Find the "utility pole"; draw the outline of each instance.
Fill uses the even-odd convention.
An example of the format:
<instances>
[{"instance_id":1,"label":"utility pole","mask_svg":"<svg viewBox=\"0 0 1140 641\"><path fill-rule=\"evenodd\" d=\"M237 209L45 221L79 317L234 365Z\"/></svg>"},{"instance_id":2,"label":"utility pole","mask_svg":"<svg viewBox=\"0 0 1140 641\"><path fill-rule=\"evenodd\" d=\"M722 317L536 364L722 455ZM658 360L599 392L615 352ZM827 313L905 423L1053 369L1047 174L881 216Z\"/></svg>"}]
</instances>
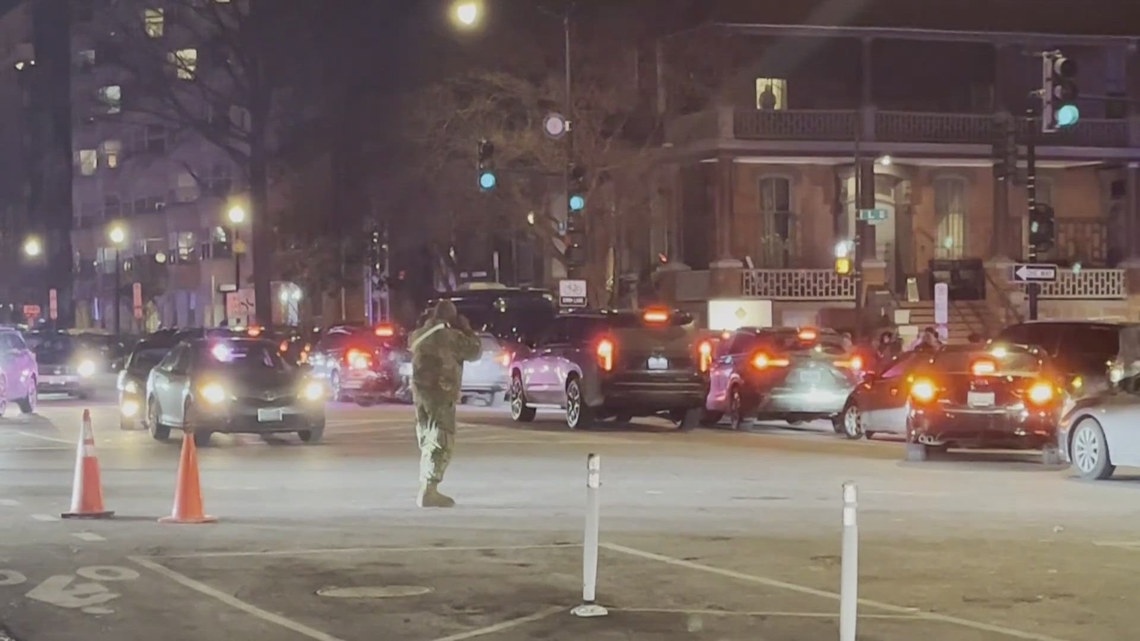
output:
<instances>
[{"instance_id":1,"label":"utility pole","mask_svg":"<svg viewBox=\"0 0 1140 641\"><path fill-rule=\"evenodd\" d=\"M567 216L572 216L570 203L571 193L571 174L574 163L574 111L572 87L571 13L573 6L573 2L566 2L562 19L564 43L564 106L566 122L566 154L563 181L566 204L565 209ZM566 267L568 278L579 278L581 269L568 258Z\"/></svg>"},{"instance_id":2,"label":"utility pole","mask_svg":"<svg viewBox=\"0 0 1140 641\"><path fill-rule=\"evenodd\" d=\"M861 140L862 136L862 122L860 118L856 123L855 130L854 151L855 217L853 244L852 275L855 285L855 339L859 340L863 333L863 316L864 312L863 287L863 265L864 253L862 245L867 222L861 218L860 211L863 207L863 196L864 164L862 160Z\"/></svg>"},{"instance_id":3,"label":"utility pole","mask_svg":"<svg viewBox=\"0 0 1140 641\"><path fill-rule=\"evenodd\" d=\"M1031 102L1027 108L1026 119L1028 123L1026 145L1026 165L1027 221L1032 221L1036 216L1037 207L1036 174L1036 132L1038 125L1038 120L1035 107ZM1038 320L1038 308L1039 286L1038 282L1029 282L1025 285L1027 289L1029 320ZM1038 249L1031 225L1028 237L1028 252L1027 259L1029 263L1036 264L1038 260Z\"/></svg>"}]
</instances>

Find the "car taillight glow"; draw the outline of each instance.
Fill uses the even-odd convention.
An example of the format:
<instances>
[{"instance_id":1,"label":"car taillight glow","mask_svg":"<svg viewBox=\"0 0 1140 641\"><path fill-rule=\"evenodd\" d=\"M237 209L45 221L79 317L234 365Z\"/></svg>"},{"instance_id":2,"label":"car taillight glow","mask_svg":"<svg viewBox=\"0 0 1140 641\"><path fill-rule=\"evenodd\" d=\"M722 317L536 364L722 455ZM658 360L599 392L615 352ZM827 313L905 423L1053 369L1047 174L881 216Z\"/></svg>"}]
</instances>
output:
<instances>
[{"instance_id":1,"label":"car taillight glow","mask_svg":"<svg viewBox=\"0 0 1140 641\"><path fill-rule=\"evenodd\" d=\"M613 370L615 346L611 340L607 339L602 339L598 344L596 348L596 354L601 368L605 371L609 371Z\"/></svg>"},{"instance_id":2,"label":"car taillight glow","mask_svg":"<svg viewBox=\"0 0 1140 641\"><path fill-rule=\"evenodd\" d=\"M834 362L837 367L847 368L856 371L862 371L864 364L862 357L856 355L846 360L838 360Z\"/></svg>"},{"instance_id":3,"label":"car taillight glow","mask_svg":"<svg viewBox=\"0 0 1140 641\"><path fill-rule=\"evenodd\" d=\"M1054 397L1054 389L1052 385L1046 382L1037 382L1028 389L1027 396L1032 403L1040 405L1050 402Z\"/></svg>"},{"instance_id":4,"label":"car taillight glow","mask_svg":"<svg viewBox=\"0 0 1140 641\"><path fill-rule=\"evenodd\" d=\"M370 355L362 351L353 349L348 351L346 355L346 361L352 369L366 369L370 367L371 361Z\"/></svg>"},{"instance_id":5,"label":"car taillight glow","mask_svg":"<svg viewBox=\"0 0 1140 641\"><path fill-rule=\"evenodd\" d=\"M504 352L499 356L498 361L505 367L510 365L512 358L512 354L509 352Z\"/></svg>"},{"instance_id":6,"label":"car taillight glow","mask_svg":"<svg viewBox=\"0 0 1140 641\"><path fill-rule=\"evenodd\" d=\"M669 320L669 313L667 310L657 309L648 309L643 314L643 321L650 323L663 323Z\"/></svg>"},{"instance_id":7,"label":"car taillight glow","mask_svg":"<svg viewBox=\"0 0 1140 641\"><path fill-rule=\"evenodd\" d=\"M709 341L703 341L698 345L699 363L700 371L706 372L710 369L712 361L712 354L713 350L712 345Z\"/></svg>"},{"instance_id":8,"label":"car taillight glow","mask_svg":"<svg viewBox=\"0 0 1140 641\"><path fill-rule=\"evenodd\" d=\"M997 370L996 362L986 359L980 359L971 364L971 373L975 376L985 376L994 374Z\"/></svg>"},{"instance_id":9,"label":"car taillight glow","mask_svg":"<svg viewBox=\"0 0 1140 641\"><path fill-rule=\"evenodd\" d=\"M789 360L782 358L774 358L764 353L756 353L751 360L751 365L756 369L762 370L771 367L785 367L789 365Z\"/></svg>"},{"instance_id":10,"label":"car taillight glow","mask_svg":"<svg viewBox=\"0 0 1140 641\"><path fill-rule=\"evenodd\" d=\"M920 379L913 382L911 388L910 393L913 398L921 402L929 402L934 400L937 394L937 390L933 382L925 379Z\"/></svg>"},{"instance_id":11,"label":"car taillight glow","mask_svg":"<svg viewBox=\"0 0 1140 641\"><path fill-rule=\"evenodd\" d=\"M289 348L289 343L287 340L283 340L279 345L279 351L283 353L287 352Z\"/></svg>"},{"instance_id":12,"label":"car taillight glow","mask_svg":"<svg viewBox=\"0 0 1140 641\"><path fill-rule=\"evenodd\" d=\"M808 342L816 340L818 337L818 332L813 329L803 329L798 333L798 338L802 341Z\"/></svg>"},{"instance_id":13,"label":"car taillight glow","mask_svg":"<svg viewBox=\"0 0 1140 641\"><path fill-rule=\"evenodd\" d=\"M390 337L394 336L395 332L394 328L389 325L380 325L375 328L374 332L375 336L380 337Z\"/></svg>"}]
</instances>

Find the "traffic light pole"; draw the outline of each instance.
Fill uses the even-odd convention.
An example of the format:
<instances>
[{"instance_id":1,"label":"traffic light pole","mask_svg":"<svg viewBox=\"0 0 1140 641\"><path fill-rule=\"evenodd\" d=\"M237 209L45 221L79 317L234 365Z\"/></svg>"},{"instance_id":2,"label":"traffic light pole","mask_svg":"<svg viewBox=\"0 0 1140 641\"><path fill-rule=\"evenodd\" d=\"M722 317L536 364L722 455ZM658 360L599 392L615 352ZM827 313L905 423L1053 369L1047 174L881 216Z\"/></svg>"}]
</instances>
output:
<instances>
[{"instance_id":1,"label":"traffic light pole","mask_svg":"<svg viewBox=\"0 0 1140 641\"><path fill-rule=\"evenodd\" d=\"M564 41L564 87L565 103L564 107L567 124L565 135L566 145L566 155L563 179L565 198L565 213L567 217L567 223L569 226L569 216L573 215L570 208L571 186L571 172L574 161L574 115L572 87L571 44L571 11L574 5L567 1L562 18ZM566 269L568 278L580 278L580 270L577 265L567 264Z\"/></svg>"},{"instance_id":2,"label":"traffic light pole","mask_svg":"<svg viewBox=\"0 0 1140 641\"><path fill-rule=\"evenodd\" d=\"M1028 130L1026 142L1026 186L1028 206L1027 221L1032 220L1037 208L1036 171L1036 133L1039 122L1034 109L1031 105L1027 110L1027 116ZM1038 282L1028 282L1026 286L1028 298L1029 320L1033 321L1038 319L1038 308L1039 286ZM1038 260L1038 249L1033 241L1032 226L1031 222L1027 236L1028 244L1028 262L1035 264Z\"/></svg>"},{"instance_id":3,"label":"traffic light pole","mask_svg":"<svg viewBox=\"0 0 1140 641\"><path fill-rule=\"evenodd\" d=\"M852 264L852 276L855 286L855 334L854 338L859 341L862 337L863 331L864 298L863 293L863 233L865 229L866 222L862 220L859 211L862 204L863 170L861 141L862 133L862 123L861 119L856 122L854 145L854 185L855 189L854 200L856 213L853 233Z\"/></svg>"}]
</instances>

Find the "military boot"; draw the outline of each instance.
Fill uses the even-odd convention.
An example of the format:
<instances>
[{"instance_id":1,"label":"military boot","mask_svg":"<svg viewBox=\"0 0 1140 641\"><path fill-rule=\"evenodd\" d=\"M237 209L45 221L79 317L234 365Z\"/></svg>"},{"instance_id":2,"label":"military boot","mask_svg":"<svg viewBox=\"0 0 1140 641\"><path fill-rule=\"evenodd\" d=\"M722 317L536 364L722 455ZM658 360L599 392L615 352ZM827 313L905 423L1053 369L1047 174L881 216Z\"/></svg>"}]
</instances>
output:
<instances>
[{"instance_id":1,"label":"military boot","mask_svg":"<svg viewBox=\"0 0 1140 641\"><path fill-rule=\"evenodd\" d=\"M417 500L417 506L425 508L449 508L455 505L454 499L443 494L438 491L436 483L426 483L421 485Z\"/></svg>"}]
</instances>

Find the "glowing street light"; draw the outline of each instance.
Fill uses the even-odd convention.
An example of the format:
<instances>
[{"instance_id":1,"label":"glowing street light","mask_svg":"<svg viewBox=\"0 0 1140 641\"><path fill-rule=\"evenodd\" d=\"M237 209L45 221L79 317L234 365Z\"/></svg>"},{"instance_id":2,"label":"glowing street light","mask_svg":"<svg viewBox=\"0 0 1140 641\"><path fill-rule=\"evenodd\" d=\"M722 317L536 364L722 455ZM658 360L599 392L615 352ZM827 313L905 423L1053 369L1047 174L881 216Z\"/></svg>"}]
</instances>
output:
<instances>
[{"instance_id":1,"label":"glowing street light","mask_svg":"<svg viewBox=\"0 0 1140 641\"><path fill-rule=\"evenodd\" d=\"M459 24L465 27L470 27L475 25L481 17L481 3L476 0L461 0L454 5L454 17Z\"/></svg>"},{"instance_id":2,"label":"glowing street light","mask_svg":"<svg viewBox=\"0 0 1140 641\"><path fill-rule=\"evenodd\" d=\"M235 205L228 210L227 217L230 222L235 225L240 225L244 223L246 219L246 211L240 206Z\"/></svg>"},{"instance_id":3,"label":"glowing street light","mask_svg":"<svg viewBox=\"0 0 1140 641\"><path fill-rule=\"evenodd\" d=\"M37 236L30 236L25 241L23 245L23 251L26 256L32 258L36 258L42 255L43 251L42 241Z\"/></svg>"},{"instance_id":4,"label":"glowing street light","mask_svg":"<svg viewBox=\"0 0 1140 641\"><path fill-rule=\"evenodd\" d=\"M126 229L120 224L114 224L108 231L108 238L111 242L111 243L117 247L121 247L126 241Z\"/></svg>"}]
</instances>

